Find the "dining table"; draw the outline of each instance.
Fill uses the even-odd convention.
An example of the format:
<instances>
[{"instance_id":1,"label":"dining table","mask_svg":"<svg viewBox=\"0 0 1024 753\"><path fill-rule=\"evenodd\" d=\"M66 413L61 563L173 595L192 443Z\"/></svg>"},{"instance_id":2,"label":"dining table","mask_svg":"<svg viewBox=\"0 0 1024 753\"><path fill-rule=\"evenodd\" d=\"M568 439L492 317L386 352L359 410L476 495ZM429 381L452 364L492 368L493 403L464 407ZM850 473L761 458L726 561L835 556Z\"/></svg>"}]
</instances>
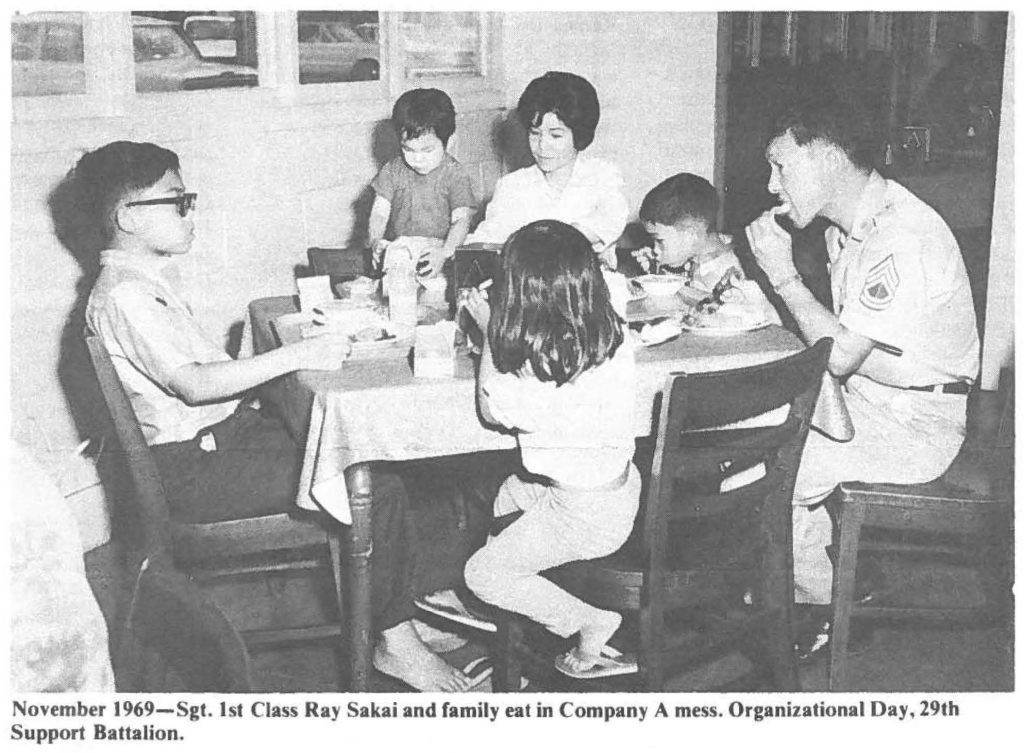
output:
<instances>
[{"instance_id":1,"label":"dining table","mask_svg":"<svg viewBox=\"0 0 1024 753\"><path fill-rule=\"evenodd\" d=\"M297 371L279 378L262 390L261 399L274 404L294 437L306 438L297 501L299 508L322 511L348 527L347 569L350 600L349 649L352 691L366 691L372 671L370 564L373 503L370 464L382 461L405 461L516 447L515 435L484 423L477 410L474 356L460 350L451 375L430 378L416 377L412 366L413 352L396 357L349 361L339 371ZM804 345L794 333L774 324L751 331L718 335L685 331L670 341L649 347L636 344L635 435L642 438L655 433L660 402L667 375L674 372L705 372L737 368L773 361L803 350ZM283 339L275 321L300 311L295 295L260 298L248 305L254 354L280 347Z\"/></svg>"}]
</instances>

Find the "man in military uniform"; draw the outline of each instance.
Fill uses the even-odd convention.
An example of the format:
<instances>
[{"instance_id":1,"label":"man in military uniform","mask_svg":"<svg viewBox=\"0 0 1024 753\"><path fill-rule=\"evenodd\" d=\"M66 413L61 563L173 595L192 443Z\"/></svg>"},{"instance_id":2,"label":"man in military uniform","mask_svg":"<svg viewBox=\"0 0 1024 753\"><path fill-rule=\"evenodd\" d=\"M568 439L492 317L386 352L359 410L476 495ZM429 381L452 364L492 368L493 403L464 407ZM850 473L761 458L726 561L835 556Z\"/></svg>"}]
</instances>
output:
<instances>
[{"instance_id":1,"label":"man in military uniform","mask_svg":"<svg viewBox=\"0 0 1024 753\"><path fill-rule=\"evenodd\" d=\"M875 171L865 129L853 113L835 100L802 104L789 110L777 122L765 155L772 168L768 188L781 202L746 228L751 249L808 344L829 336L835 343L827 368L844 382L843 393L855 431L849 442L837 442L813 431L809 436L794 490L794 570L798 603L827 604L831 599L832 566L824 548L832 542L832 523L821 502L842 481L921 483L942 475L958 453L964 438L967 394L979 371L979 339L969 283L959 246L941 216L906 189ZM826 234L834 312L820 304L804 285L793 261L791 236L775 219L784 214L795 227L804 228L817 216L830 222Z\"/></svg>"}]
</instances>

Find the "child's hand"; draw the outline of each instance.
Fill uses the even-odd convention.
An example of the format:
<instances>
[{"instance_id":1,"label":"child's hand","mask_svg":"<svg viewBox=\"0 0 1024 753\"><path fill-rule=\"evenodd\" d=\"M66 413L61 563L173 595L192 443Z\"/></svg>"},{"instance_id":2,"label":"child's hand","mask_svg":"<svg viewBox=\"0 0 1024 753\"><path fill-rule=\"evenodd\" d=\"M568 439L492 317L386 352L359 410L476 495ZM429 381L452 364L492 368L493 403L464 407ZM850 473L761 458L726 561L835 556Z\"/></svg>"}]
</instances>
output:
<instances>
[{"instance_id":1,"label":"child's hand","mask_svg":"<svg viewBox=\"0 0 1024 753\"><path fill-rule=\"evenodd\" d=\"M490 308L486 293L478 288L467 288L460 290L459 296L459 307L465 310L473 319L481 330L486 333L490 316Z\"/></svg>"},{"instance_id":2,"label":"child's hand","mask_svg":"<svg viewBox=\"0 0 1024 753\"><path fill-rule=\"evenodd\" d=\"M445 262L454 252L444 245L427 248L422 251L418 260L416 270L418 275L423 276L435 276L440 273Z\"/></svg>"},{"instance_id":3,"label":"child's hand","mask_svg":"<svg viewBox=\"0 0 1024 753\"><path fill-rule=\"evenodd\" d=\"M390 243L388 240L380 239L373 243L371 247L372 251L372 258L373 266L378 270L382 265L386 250Z\"/></svg>"},{"instance_id":4,"label":"child's hand","mask_svg":"<svg viewBox=\"0 0 1024 753\"><path fill-rule=\"evenodd\" d=\"M641 267L645 273L650 273L657 262L657 255L653 248L649 247L645 247L633 250L632 249L631 254Z\"/></svg>"}]
</instances>

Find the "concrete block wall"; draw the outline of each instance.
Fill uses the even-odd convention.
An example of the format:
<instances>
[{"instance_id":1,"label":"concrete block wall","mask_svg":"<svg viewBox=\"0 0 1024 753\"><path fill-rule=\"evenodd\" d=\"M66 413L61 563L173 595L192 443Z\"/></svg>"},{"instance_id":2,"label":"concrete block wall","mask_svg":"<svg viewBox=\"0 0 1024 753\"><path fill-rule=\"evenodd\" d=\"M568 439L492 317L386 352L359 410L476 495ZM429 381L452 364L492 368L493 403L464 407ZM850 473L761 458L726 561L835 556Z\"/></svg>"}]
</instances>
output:
<instances>
[{"instance_id":1,"label":"concrete block wall","mask_svg":"<svg viewBox=\"0 0 1024 753\"><path fill-rule=\"evenodd\" d=\"M257 297L293 293L295 272L306 265L306 248L312 245L347 245L360 237L369 208L369 184L382 162L398 152L386 118L391 103L381 102L379 117L357 122L333 123L328 103L305 119L281 117L267 99L255 97L251 107L240 109L216 103L191 109L196 119L187 124L129 117L65 121L61 129L48 122L20 124L12 141L11 221L12 433L38 453L64 455L83 438L72 417L67 387L58 377L63 329L79 301L80 267L55 236L46 198L83 152L115 139L150 140L178 151L187 188L199 194L195 245L178 266L196 313L213 334L225 337L241 322L248 302ZM505 117L500 108L466 112L458 122L458 156L469 168L482 198L489 196L501 171L501 158L491 149L494 122Z\"/></svg>"}]
</instances>

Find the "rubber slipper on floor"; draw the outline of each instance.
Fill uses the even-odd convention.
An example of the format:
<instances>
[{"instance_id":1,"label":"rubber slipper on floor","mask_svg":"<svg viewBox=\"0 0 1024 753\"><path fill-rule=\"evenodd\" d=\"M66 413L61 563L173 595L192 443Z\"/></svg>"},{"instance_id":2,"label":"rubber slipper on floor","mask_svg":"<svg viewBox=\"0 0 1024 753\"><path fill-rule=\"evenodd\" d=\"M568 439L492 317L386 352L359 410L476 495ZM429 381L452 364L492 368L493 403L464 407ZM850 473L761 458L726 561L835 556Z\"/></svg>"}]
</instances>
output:
<instances>
[{"instance_id":1,"label":"rubber slipper on floor","mask_svg":"<svg viewBox=\"0 0 1024 753\"><path fill-rule=\"evenodd\" d=\"M481 630L492 632L497 632L497 625L486 617L472 612L453 594L449 592L436 592L431 594L427 594L415 600L416 606L426 612Z\"/></svg>"},{"instance_id":2,"label":"rubber slipper on floor","mask_svg":"<svg viewBox=\"0 0 1024 753\"><path fill-rule=\"evenodd\" d=\"M636 673L639 669L635 656L622 653L610 646L605 646L592 666L583 670L577 670L571 667L567 663L568 656L576 651L576 648L557 657L555 661L555 668L560 672L575 679L591 679Z\"/></svg>"},{"instance_id":3,"label":"rubber slipper on floor","mask_svg":"<svg viewBox=\"0 0 1024 753\"><path fill-rule=\"evenodd\" d=\"M482 656L471 661L464 666L461 671L469 677L471 683L466 690L471 690L477 687L490 678L493 673L493 664L488 656Z\"/></svg>"}]
</instances>

